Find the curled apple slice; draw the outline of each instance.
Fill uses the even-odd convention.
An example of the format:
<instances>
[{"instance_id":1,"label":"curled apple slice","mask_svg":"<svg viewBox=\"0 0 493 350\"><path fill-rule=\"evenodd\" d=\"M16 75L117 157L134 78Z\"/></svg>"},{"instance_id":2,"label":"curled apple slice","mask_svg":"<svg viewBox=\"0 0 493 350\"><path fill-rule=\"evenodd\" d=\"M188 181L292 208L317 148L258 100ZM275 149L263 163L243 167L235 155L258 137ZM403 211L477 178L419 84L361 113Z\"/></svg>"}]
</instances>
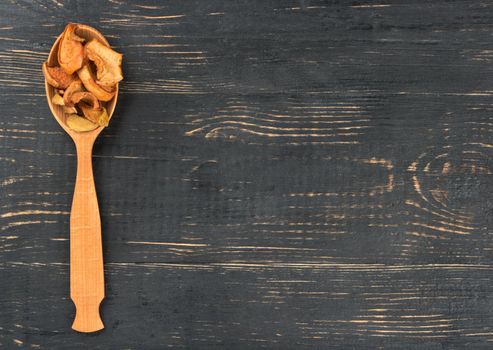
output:
<instances>
[{"instance_id":1,"label":"curled apple slice","mask_svg":"<svg viewBox=\"0 0 493 350\"><path fill-rule=\"evenodd\" d=\"M71 98L71 102L74 104L82 103L86 104L91 108L97 110L101 110L101 106L99 101L92 93L83 91L85 92L76 92L72 94Z\"/></svg>"},{"instance_id":2,"label":"curled apple slice","mask_svg":"<svg viewBox=\"0 0 493 350\"><path fill-rule=\"evenodd\" d=\"M59 45L58 56L58 61L63 70L68 74L72 74L79 69L80 69L83 63L84 55L84 50L82 42L85 40L78 36L75 32L77 28L77 24L69 23L66 27L62 35L62 38Z\"/></svg>"},{"instance_id":3,"label":"curled apple slice","mask_svg":"<svg viewBox=\"0 0 493 350\"><path fill-rule=\"evenodd\" d=\"M84 91L84 88L82 82L77 77L77 79L73 81L65 91L63 97L64 102L66 106L72 107L75 105L72 101L72 95L78 92L80 92Z\"/></svg>"},{"instance_id":4,"label":"curled apple slice","mask_svg":"<svg viewBox=\"0 0 493 350\"><path fill-rule=\"evenodd\" d=\"M105 108L101 106L100 102L92 93L88 92L77 92L72 95L71 101L79 107L83 114L85 118L101 126L108 126L109 121L109 117Z\"/></svg>"},{"instance_id":5,"label":"curled apple slice","mask_svg":"<svg viewBox=\"0 0 493 350\"><path fill-rule=\"evenodd\" d=\"M101 109L94 109L92 108L88 105L84 103L81 103L78 105L82 112L85 118L101 126L108 126L109 122L109 117L107 113L106 108L102 107Z\"/></svg>"},{"instance_id":6,"label":"curled apple slice","mask_svg":"<svg viewBox=\"0 0 493 350\"><path fill-rule=\"evenodd\" d=\"M95 63L97 70L96 75L97 79L96 83L107 88L113 88L117 83L123 79L122 71L121 67L123 55L106 46L97 40L94 39L87 43L84 48L86 57Z\"/></svg>"},{"instance_id":7,"label":"curled apple slice","mask_svg":"<svg viewBox=\"0 0 493 350\"><path fill-rule=\"evenodd\" d=\"M94 94L95 97L101 101L108 101L112 99L115 93L114 91L110 92L101 86L97 84L91 71L88 65L84 64L81 69L78 70L77 73L85 88L90 92Z\"/></svg>"},{"instance_id":8,"label":"curled apple slice","mask_svg":"<svg viewBox=\"0 0 493 350\"><path fill-rule=\"evenodd\" d=\"M66 89L70 84L76 77L71 74L67 74L64 70L59 67L49 67L45 61L42 66L42 70L46 80L49 84L55 88L60 89Z\"/></svg>"}]
</instances>

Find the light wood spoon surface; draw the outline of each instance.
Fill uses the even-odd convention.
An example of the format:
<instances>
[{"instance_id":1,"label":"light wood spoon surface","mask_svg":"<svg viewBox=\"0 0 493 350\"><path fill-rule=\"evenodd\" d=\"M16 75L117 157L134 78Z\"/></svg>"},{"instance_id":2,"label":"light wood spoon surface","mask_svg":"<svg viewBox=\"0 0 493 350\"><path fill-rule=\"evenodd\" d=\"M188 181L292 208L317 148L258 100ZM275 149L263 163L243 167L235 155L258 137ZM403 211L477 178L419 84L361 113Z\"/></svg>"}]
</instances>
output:
<instances>
[{"instance_id":1,"label":"light wood spoon surface","mask_svg":"<svg viewBox=\"0 0 493 350\"><path fill-rule=\"evenodd\" d=\"M100 216L93 175L92 164L92 150L94 142L103 129L102 126L88 132L75 132L65 124L65 117L62 107L52 103L52 97L57 91L45 81L45 88L49 106L55 118L61 126L70 136L75 143L77 156L77 172L70 219L70 294L76 309L76 313L72 328L80 332L94 332L104 328L99 311L100 304L104 297L104 278L101 227ZM95 38L106 45L110 46L103 35L93 28L82 24L78 24L77 34L87 40ZM58 48L61 37L60 35L51 49L48 59L48 66L54 66L58 64L57 57ZM106 106L109 118L113 113L116 105L118 94L118 84L114 98L108 102Z\"/></svg>"}]
</instances>

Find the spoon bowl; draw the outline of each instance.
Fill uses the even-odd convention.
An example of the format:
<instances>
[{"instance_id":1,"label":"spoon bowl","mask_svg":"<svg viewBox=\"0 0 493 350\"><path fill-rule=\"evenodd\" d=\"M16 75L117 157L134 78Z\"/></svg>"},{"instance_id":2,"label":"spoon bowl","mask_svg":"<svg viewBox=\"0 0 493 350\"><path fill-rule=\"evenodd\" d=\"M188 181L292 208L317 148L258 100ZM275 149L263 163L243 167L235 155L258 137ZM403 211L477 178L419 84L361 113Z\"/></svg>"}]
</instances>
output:
<instances>
[{"instance_id":1,"label":"spoon bowl","mask_svg":"<svg viewBox=\"0 0 493 350\"><path fill-rule=\"evenodd\" d=\"M71 139L84 137L91 138L95 138L100 134L104 127L100 126L91 131L85 132L77 132L68 127L65 122L66 116L63 111L62 106L57 105L52 102L52 99L56 92L56 89L45 80L45 89L49 107L53 115L62 128L73 138ZM97 39L106 46L110 47L109 43L101 33L92 27L82 24L77 24L77 34L88 41L92 39ZM51 49L47 60L48 66L54 66L58 65L58 60L57 56L60 40L61 42L62 34L56 40ZM109 118L111 119L116 106L119 91L117 83L114 97L110 101L106 102L106 108Z\"/></svg>"},{"instance_id":2,"label":"spoon bowl","mask_svg":"<svg viewBox=\"0 0 493 350\"><path fill-rule=\"evenodd\" d=\"M94 332L104 328L99 312L99 306L104 297L104 282L101 225L99 209L92 169L92 150L94 142L104 127L100 126L91 131L79 132L72 130L66 123L66 117L62 107L54 104L51 100L57 90L45 81L45 86L48 103L53 115L62 128L70 135L75 144L77 153L77 173L70 217L70 296L75 306L76 312L72 328L80 332ZM86 25L77 24L77 34L87 40L96 39L105 45L109 47L109 44L102 34L93 28ZM60 35L55 42L48 57L48 66L58 66L58 50L62 35ZM107 114L111 118L115 108L118 95L118 84L114 97L106 103Z\"/></svg>"}]
</instances>

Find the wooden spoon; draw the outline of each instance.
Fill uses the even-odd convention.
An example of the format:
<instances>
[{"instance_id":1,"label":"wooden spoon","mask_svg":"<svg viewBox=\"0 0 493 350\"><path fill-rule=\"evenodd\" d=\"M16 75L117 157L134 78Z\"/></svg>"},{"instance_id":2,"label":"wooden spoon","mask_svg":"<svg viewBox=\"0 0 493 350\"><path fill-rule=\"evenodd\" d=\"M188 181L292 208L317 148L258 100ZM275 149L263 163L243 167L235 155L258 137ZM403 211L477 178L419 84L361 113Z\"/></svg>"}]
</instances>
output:
<instances>
[{"instance_id":1,"label":"wooden spoon","mask_svg":"<svg viewBox=\"0 0 493 350\"><path fill-rule=\"evenodd\" d=\"M72 328L80 332L94 332L104 328L99 312L99 306L104 297L104 278L100 216L92 169L92 150L94 142L103 129L101 126L89 132L75 132L65 124L65 117L62 107L52 103L52 97L57 91L45 81L45 88L49 106L55 118L61 126L71 137L75 143L77 154L77 172L70 219L70 283L71 297L76 309L76 313ZM79 23L77 34L87 40L95 38L109 46L103 35L93 28ZM57 55L61 35L55 42L48 57L48 66L58 65ZM113 114L118 96L118 85L114 98L108 102L106 106L109 118Z\"/></svg>"}]
</instances>

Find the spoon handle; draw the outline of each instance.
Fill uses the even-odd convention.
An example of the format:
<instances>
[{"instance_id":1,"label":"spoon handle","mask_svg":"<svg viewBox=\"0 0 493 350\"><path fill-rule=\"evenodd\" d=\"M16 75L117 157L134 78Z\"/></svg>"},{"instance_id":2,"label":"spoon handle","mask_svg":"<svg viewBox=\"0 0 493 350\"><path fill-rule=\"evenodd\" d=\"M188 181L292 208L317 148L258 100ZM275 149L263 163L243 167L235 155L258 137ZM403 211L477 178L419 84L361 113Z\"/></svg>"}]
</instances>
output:
<instances>
[{"instance_id":1,"label":"spoon handle","mask_svg":"<svg viewBox=\"0 0 493 350\"><path fill-rule=\"evenodd\" d=\"M99 306L104 297L104 278L102 248L101 227L100 217L92 169L92 149L95 138L81 137L76 141L77 157L77 174L70 218L70 265L71 297L76 309L76 313L72 328L80 332L93 332L104 328L99 312Z\"/></svg>"}]
</instances>

